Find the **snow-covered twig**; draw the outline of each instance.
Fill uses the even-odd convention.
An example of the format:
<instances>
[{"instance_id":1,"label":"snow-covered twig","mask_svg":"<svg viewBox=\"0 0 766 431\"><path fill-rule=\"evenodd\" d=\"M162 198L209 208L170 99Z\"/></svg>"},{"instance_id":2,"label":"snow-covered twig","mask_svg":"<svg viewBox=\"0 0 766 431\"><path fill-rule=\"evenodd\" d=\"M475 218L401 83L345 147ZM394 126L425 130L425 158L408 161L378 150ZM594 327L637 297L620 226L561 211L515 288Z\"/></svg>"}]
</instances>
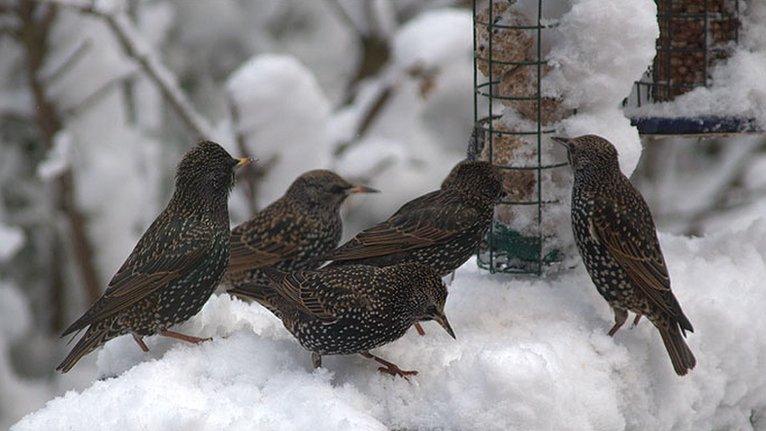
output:
<instances>
[{"instance_id":1,"label":"snow-covered twig","mask_svg":"<svg viewBox=\"0 0 766 431\"><path fill-rule=\"evenodd\" d=\"M48 68L41 73L40 79L46 82L52 82L61 76L74 66L92 47L92 43L90 39L83 39L60 63L52 67Z\"/></svg>"},{"instance_id":2,"label":"snow-covered twig","mask_svg":"<svg viewBox=\"0 0 766 431\"><path fill-rule=\"evenodd\" d=\"M75 105L62 110L61 115L64 118L73 117L84 111L107 95L112 90L116 87L135 76L135 72L131 72L129 73L114 77L108 80L101 86Z\"/></svg>"},{"instance_id":3,"label":"snow-covered twig","mask_svg":"<svg viewBox=\"0 0 766 431\"><path fill-rule=\"evenodd\" d=\"M201 139L211 139L213 135L212 128L208 122L193 106L179 86L173 73L164 66L150 47L143 39L139 32L126 14L99 7L96 3L82 0L37 0L38 2L56 5L77 10L103 19L114 34L128 56L134 59L146 74L158 87L164 97L185 124Z\"/></svg>"}]
</instances>

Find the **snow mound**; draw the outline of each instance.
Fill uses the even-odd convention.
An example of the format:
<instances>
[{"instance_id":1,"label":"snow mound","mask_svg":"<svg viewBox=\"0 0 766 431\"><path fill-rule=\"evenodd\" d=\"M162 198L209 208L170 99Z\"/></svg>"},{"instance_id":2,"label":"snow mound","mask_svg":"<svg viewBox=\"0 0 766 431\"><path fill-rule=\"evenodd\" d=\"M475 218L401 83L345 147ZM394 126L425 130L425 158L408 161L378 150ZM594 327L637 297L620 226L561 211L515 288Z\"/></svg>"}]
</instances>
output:
<instances>
[{"instance_id":1,"label":"snow mound","mask_svg":"<svg viewBox=\"0 0 766 431\"><path fill-rule=\"evenodd\" d=\"M637 165L640 156L641 146L637 130L624 117L620 104L630 93L634 82L640 78L655 56L655 41L659 35L655 2L651 0L618 0L606 2L599 0L575 0L571 10L562 17L559 29L561 34L560 42L555 45L548 57L550 64L556 66L551 79L553 87L561 89L565 101L570 107L577 108L578 113L564 122L564 127L568 135L575 136L586 133L597 133L610 140L619 149L621 170L629 176Z\"/></svg>"},{"instance_id":2,"label":"snow mound","mask_svg":"<svg viewBox=\"0 0 766 431\"><path fill-rule=\"evenodd\" d=\"M424 13L405 24L399 31L394 39L394 49L395 63L406 67L416 65L426 68L430 68L442 66L454 61L460 61L465 57L471 55L472 45L471 37L472 33L472 27L471 14L463 10L445 8Z\"/></svg>"},{"instance_id":3,"label":"snow mound","mask_svg":"<svg viewBox=\"0 0 766 431\"><path fill-rule=\"evenodd\" d=\"M295 178L307 170L329 166L332 145L327 127L331 111L330 103L311 71L294 57L287 55L266 54L253 57L234 72L227 82L227 92L237 112L239 133L243 134L250 153L260 159L262 164L270 166L261 187L260 204L264 205L281 196Z\"/></svg>"},{"instance_id":4,"label":"snow mound","mask_svg":"<svg viewBox=\"0 0 766 431\"><path fill-rule=\"evenodd\" d=\"M103 374L120 376L99 381L80 393L71 391L16 424L11 430L84 430L88 429L153 430L409 429L596 430L637 429L669 430L752 429L753 421L766 414L766 340L766 315L761 311L766 299L766 219L741 232L696 239L661 236L676 294L696 329L688 339L699 366L683 379L675 375L656 331L645 319L635 329L624 328L613 339L606 335L613 318L581 267L550 280L490 276L470 262L460 270L451 288L446 310L458 336L455 342L434 324L425 324L427 335L419 338L414 332L375 352L405 368L421 371L409 382L376 373L374 363L359 356L326 357L324 369L312 370L308 353L303 351L276 319L262 308L222 296L213 297L198 316L180 328L188 333L218 336L212 342L191 346L153 337L148 340L151 354L142 354L127 336L112 341L99 353L98 364Z\"/></svg>"}]
</instances>

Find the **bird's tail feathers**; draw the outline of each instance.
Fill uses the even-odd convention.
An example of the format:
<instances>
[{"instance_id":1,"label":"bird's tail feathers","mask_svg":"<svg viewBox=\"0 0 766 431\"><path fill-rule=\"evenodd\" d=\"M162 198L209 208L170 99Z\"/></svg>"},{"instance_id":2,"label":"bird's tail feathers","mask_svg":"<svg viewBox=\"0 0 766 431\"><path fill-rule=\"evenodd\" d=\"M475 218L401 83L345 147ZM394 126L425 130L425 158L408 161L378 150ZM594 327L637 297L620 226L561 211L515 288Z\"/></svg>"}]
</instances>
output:
<instances>
[{"instance_id":1,"label":"bird's tail feathers","mask_svg":"<svg viewBox=\"0 0 766 431\"><path fill-rule=\"evenodd\" d=\"M664 344L670 358L675 371L680 376L685 375L696 366L696 359L686 343L678 325L673 324L668 328L658 328Z\"/></svg>"},{"instance_id":2,"label":"bird's tail feathers","mask_svg":"<svg viewBox=\"0 0 766 431\"><path fill-rule=\"evenodd\" d=\"M55 369L63 374L67 372L83 357L96 349L102 345L108 340L106 329L95 329L91 326L79 340L64 360Z\"/></svg>"}]
</instances>

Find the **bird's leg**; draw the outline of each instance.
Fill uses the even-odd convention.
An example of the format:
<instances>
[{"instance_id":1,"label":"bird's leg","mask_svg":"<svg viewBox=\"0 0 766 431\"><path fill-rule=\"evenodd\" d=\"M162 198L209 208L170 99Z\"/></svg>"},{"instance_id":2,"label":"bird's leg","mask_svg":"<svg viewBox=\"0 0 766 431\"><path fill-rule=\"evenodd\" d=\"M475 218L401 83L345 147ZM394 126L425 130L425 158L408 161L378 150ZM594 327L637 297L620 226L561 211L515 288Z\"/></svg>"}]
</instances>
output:
<instances>
[{"instance_id":1,"label":"bird's leg","mask_svg":"<svg viewBox=\"0 0 766 431\"><path fill-rule=\"evenodd\" d=\"M194 344L199 344L199 343L213 340L210 337L206 338L202 338L188 335L169 330L164 330L160 331L160 335L188 342Z\"/></svg>"},{"instance_id":2,"label":"bird's leg","mask_svg":"<svg viewBox=\"0 0 766 431\"><path fill-rule=\"evenodd\" d=\"M132 336L134 340L138 345L140 349L144 352L149 352L149 349L143 340L141 335L139 335L134 332L131 332Z\"/></svg>"},{"instance_id":3,"label":"bird's leg","mask_svg":"<svg viewBox=\"0 0 766 431\"><path fill-rule=\"evenodd\" d=\"M315 369L321 367L322 362L321 355L315 352L311 353L312 364Z\"/></svg>"},{"instance_id":4,"label":"bird's leg","mask_svg":"<svg viewBox=\"0 0 766 431\"><path fill-rule=\"evenodd\" d=\"M402 370L396 365L372 354L368 352L361 352L360 354L366 358L374 360L384 366L378 368L379 372L385 373L394 376L399 376L409 381L408 376L413 376L418 374L418 371L413 370L409 371Z\"/></svg>"},{"instance_id":5,"label":"bird's leg","mask_svg":"<svg viewBox=\"0 0 766 431\"><path fill-rule=\"evenodd\" d=\"M449 285L451 286L454 281L455 277L455 271L452 271L450 275L450 278L448 284Z\"/></svg>"},{"instance_id":6,"label":"bird's leg","mask_svg":"<svg viewBox=\"0 0 766 431\"><path fill-rule=\"evenodd\" d=\"M623 309L618 309L613 307L614 317L615 323L608 333L609 336L614 336L614 335L626 321L628 316L627 310Z\"/></svg>"},{"instance_id":7,"label":"bird's leg","mask_svg":"<svg viewBox=\"0 0 766 431\"><path fill-rule=\"evenodd\" d=\"M424 336L425 335L425 331L424 330L420 324L416 322L414 325L416 330L420 336Z\"/></svg>"},{"instance_id":8,"label":"bird's leg","mask_svg":"<svg viewBox=\"0 0 766 431\"><path fill-rule=\"evenodd\" d=\"M632 324L631 329L637 326L639 322L642 317L642 314L636 314L636 315Z\"/></svg>"}]
</instances>

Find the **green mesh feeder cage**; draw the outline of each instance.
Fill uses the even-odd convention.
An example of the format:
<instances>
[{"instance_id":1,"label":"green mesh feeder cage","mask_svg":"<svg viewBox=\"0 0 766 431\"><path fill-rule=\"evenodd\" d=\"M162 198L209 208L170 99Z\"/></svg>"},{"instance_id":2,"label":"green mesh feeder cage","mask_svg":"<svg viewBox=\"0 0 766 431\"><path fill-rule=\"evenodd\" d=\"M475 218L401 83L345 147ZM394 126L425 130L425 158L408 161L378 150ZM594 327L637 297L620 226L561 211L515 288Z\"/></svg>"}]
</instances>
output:
<instances>
[{"instance_id":1,"label":"green mesh feeder cage","mask_svg":"<svg viewBox=\"0 0 766 431\"><path fill-rule=\"evenodd\" d=\"M566 163L544 163L542 142L544 135L555 133L550 125L561 119L563 110L557 101L544 97L541 87L542 79L548 68L541 52L546 31L556 26L542 19L543 1L537 0L537 14L533 21L514 9L515 1L493 0L473 3L474 61L474 129L468 150L468 158L487 160L500 169L507 196L496 208L494 221L477 256L479 266L493 272L542 275L549 265L561 260L561 253L548 245L552 235L545 232L543 224L548 206L560 204L559 200L545 200L546 171L565 167ZM508 121L503 117L510 111L518 121ZM523 219L521 227L514 224L519 218Z\"/></svg>"}]
</instances>

